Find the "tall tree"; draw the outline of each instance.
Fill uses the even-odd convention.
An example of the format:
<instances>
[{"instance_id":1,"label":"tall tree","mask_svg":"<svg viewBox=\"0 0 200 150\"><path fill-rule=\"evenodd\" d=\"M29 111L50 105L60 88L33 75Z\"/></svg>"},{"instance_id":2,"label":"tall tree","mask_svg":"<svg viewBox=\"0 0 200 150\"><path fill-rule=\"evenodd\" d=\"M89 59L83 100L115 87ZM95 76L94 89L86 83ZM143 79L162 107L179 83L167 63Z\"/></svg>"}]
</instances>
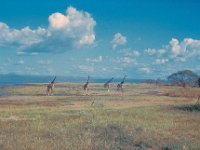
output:
<instances>
[{"instance_id":1,"label":"tall tree","mask_svg":"<svg viewBox=\"0 0 200 150\"><path fill-rule=\"evenodd\" d=\"M167 78L169 83L171 83L171 84L185 87L186 86L198 86L198 82L199 76L195 73L190 70L183 70L172 74Z\"/></svg>"}]
</instances>

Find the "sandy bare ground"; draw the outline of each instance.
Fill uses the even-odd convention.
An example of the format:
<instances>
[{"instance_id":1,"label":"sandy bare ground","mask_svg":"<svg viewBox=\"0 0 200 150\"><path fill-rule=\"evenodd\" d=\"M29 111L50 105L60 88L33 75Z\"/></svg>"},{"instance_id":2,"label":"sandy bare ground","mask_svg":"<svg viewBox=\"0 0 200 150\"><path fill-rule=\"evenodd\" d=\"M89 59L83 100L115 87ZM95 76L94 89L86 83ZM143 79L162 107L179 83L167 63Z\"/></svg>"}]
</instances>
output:
<instances>
[{"instance_id":1,"label":"sandy bare ground","mask_svg":"<svg viewBox=\"0 0 200 150\"><path fill-rule=\"evenodd\" d=\"M46 96L45 91L45 85L41 84L37 84L25 86L8 87L6 92L10 96L0 96L0 107L29 107L33 106L53 107L57 106L75 109L88 108L94 105L98 105L102 104L106 107L111 108L124 108L145 106L166 105L172 105L186 103L184 104L196 102L196 97L191 98L185 97L177 97L165 96L168 91L169 87L150 85L146 86L142 84L127 84L123 93L117 92L114 85L109 93L101 87L101 84L91 84L89 92L89 96L86 96L83 92L81 83L67 83L61 84L60 82L57 86L54 96Z\"/></svg>"}]
</instances>

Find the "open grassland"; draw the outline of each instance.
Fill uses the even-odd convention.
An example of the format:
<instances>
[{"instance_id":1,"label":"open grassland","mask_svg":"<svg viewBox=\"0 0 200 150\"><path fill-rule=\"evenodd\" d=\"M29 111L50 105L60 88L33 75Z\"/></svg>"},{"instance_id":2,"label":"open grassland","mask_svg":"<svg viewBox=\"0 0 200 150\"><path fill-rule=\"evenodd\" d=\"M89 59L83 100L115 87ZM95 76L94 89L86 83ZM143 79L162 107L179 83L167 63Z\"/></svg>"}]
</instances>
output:
<instances>
[{"instance_id":1,"label":"open grassland","mask_svg":"<svg viewBox=\"0 0 200 150\"><path fill-rule=\"evenodd\" d=\"M163 86L159 86L147 84L126 84L124 92L122 93L116 91L116 85L112 83L110 93L103 89L102 84L90 84L88 96L84 95L81 83L56 83L55 96L45 96L46 85L42 84L35 84L16 86L12 86L1 88L10 96L4 96L0 97L0 149L5 150L119 150L141 150L145 149L154 150L200 150L200 106L195 104L200 93L200 90L196 88L188 88L184 89L179 87Z\"/></svg>"}]
</instances>

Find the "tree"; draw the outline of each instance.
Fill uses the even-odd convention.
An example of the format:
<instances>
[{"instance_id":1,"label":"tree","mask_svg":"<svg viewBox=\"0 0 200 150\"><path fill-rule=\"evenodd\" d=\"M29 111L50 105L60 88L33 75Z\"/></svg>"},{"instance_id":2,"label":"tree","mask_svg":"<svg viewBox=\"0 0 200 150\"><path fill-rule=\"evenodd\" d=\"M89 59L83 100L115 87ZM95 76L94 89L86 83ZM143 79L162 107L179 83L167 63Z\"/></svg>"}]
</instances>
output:
<instances>
[{"instance_id":1,"label":"tree","mask_svg":"<svg viewBox=\"0 0 200 150\"><path fill-rule=\"evenodd\" d=\"M198 87L200 87L200 78L198 78Z\"/></svg>"},{"instance_id":2,"label":"tree","mask_svg":"<svg viewBox=\"0 0 200 150\"><path fill-rule=\"evenodd\" d=\"M172 74L167 78L169 83L171 83L171 84L185 87L188 86L198 86L198 84L199 76L193 72L189 70L183 70Z\"/></svg>"}]
</instances>

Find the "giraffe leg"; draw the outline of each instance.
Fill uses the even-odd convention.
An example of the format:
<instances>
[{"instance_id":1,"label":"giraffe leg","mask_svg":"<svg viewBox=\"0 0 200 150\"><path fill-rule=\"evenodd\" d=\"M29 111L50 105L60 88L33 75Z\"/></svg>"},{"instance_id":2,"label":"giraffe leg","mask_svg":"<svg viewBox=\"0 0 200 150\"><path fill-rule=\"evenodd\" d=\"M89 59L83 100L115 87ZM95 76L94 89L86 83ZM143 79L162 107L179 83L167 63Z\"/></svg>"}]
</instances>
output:
<instances>
[{"instance_id":1,"label":"giraffe leg","mask_svg":"<svg viewBox=\"0 0 200 150\"><path fill-rule=\"evenodd\" d=\"M54 89L52 89L52 97L54 94Z\"/></svg>"},{"instance_id":2,"label":"giraffe leg","mask_svg":"<svg viewBox=\"0 0 200 150\"><path fill-rule=\"evenodd\" d=\"M50 87L48 94L49 92L49 96L53 95L52 94L52 89Z\"/></svg>"},{"instance_id":3,"label":"giraffe leg","mask_svg":"<svg viewBox=\"0 0 200 150\"><path fill-rule=\"evenodd\" d=\"M90 95L88 93L88 89L86 87L86 95Z\"/></svg>"},{"instance_id":4,"label":"giraffe leg","mask_svg":"<svg viewBox=\"0 0 200 150\"><path fill-rule=\"evenodd\" d=\"M53 96L53 91L51 89L51 96Z\"/></svg>"},{"instance_id":5,"label":"giraffe leg","mask_svg":"<svg viewBox=\"0 0 200 150\"><path fill-rule=\"evenodd\" d=\"M84 95L87 95L87 88L84 88Z\"/></svg>"},{"instance_id":6,"label":"giraffe leg","mask_svg":"<svg viewBox=\"0 0 200 150\"><path fill-rule=\"evenodd\" d=\"M199 105L200 96L199 96L197 101L197 105Z\"/></svg>"},{"instance_id":7,"label":"giraffe leg","mask_svg":"<svg viewBox=\"0 0 200 150\"><path fill-rule=\"evenodd\" d=\"M121 87L121 95L123 95L123 87Z\"/></svg>"},{"instance_id":8,"label":"giraffe leg","mask_svg":"<svg viewBox=\"0 0 200 150\"><path fill-rule=\"evenodd\" d=\"M46 94L48 97L49 95L49 89L47 87Z\"/></svg>"}]
</instances>

